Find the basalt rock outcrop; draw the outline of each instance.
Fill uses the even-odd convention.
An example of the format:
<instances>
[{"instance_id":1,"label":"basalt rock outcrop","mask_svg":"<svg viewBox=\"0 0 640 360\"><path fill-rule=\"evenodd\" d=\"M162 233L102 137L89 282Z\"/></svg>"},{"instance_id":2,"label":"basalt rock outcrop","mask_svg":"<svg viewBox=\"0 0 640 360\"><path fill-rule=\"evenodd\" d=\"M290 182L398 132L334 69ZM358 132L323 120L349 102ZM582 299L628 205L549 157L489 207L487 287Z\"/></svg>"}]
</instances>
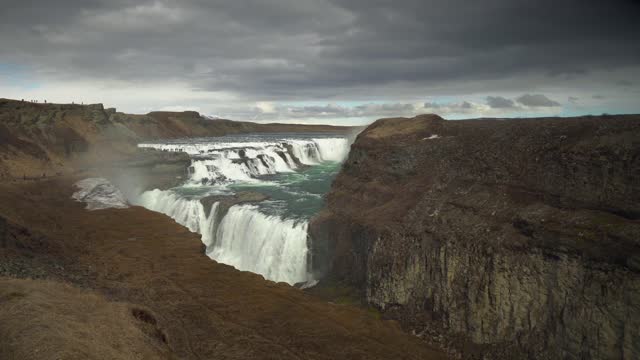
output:
<instances>
[{"instance_id":1,"label":"basalt rock outcrop","mask_svg":"<svg viewBox=\"0 0 640 360\"><path fill-rule=\"evenodd\" d=\"M405 328L418 334L442 333L452 338L462 338L475 349L464 354L500 358L598 359L635 359L640 358L640 115L569 118L446 121L435 115L423 115L410 119L385 119L375 122L359 135L328 196L326 209L310 225L314 246L314 269L326 274L325 283L341 283L358 289L363 299L401 322Z\"/></svg>"}]
</instances>

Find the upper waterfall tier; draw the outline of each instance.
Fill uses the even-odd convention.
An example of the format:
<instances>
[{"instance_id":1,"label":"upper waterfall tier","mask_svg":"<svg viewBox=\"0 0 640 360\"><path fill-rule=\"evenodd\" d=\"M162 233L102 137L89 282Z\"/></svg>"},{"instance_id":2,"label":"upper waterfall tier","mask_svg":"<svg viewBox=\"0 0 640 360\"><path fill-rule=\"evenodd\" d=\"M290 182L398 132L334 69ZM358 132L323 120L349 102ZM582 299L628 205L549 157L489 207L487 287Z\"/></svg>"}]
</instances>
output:
<instances>
[{"instance_id":1,"label":"upper waterfall tier","mask_svg":"<svg viewBox=\"0 0 640 360\"><path fill-rule=\"evenodd\" d=\"M213 142L209 139L201 139L177 141L160 143L151 143L139 144L140 148L153 148L166 151L183 152L190 154L193 158L192 165L189 171L189 183L193 185L202 184L227 184L237 182L253 182L258 176L292 172L304 166L316 165L327 161L338 162L343 161L348 152L348 140L342 137L320 138L282 138L274 136L266 136L256 137L247 136L243 137L230 137Z\"/></svg>"}]
</instances>

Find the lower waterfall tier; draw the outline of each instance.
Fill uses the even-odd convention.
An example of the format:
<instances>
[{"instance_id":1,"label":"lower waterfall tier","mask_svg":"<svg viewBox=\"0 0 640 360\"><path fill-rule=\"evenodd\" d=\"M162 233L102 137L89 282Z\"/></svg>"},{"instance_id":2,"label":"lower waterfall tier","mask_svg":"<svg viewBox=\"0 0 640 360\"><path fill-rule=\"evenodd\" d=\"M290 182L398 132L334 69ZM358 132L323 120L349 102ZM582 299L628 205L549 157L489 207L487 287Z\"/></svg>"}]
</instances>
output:
<instances>
[{"instance_id":1,"label":"lower waterfall tier","mask_svg":"<svg viewBox=\"0 0 640 360\"><path fill-rule=\"evenodd\" d=\"M191 231L201 234L207 255L216 261L233 266L240 270L252 272L263 275L266 279L294 284L311 280L307 270L307 257L308 253L307 240L307 221L301 220L286 219L261 213L256 205L234 205L225 212L220 211L218 202L213 204L208 214L200 200L186 198L172 191L155 190L144 192L135 202L136 204L167 215Z\"/></svg>"}]
</instances>

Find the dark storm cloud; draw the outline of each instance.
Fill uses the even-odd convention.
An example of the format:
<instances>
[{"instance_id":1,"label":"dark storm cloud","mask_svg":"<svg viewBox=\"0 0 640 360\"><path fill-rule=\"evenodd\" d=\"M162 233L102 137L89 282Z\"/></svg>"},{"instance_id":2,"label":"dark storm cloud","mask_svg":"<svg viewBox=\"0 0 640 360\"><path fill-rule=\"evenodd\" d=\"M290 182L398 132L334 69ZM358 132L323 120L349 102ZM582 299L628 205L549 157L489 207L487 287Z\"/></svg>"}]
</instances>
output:
<instances>
[{"instance_id":1,"label":"dark storm cloud","mask_svg":"<svg viewBox=\"0 0 640 360\"><path fill-rule=\"evenodd\" d=\"M95 0L23 1L4 0L0 17L0 63L21 64L43 76L64 79L114 79L134 82L155 81L180 81L195 89L230 91L249 97L276 100L363 96L373 89L417 89L448 84L463 88L472 81L512 79L521 84L519 91L527 91L526 85L516 79L525 76L543 79L560 76L581 77L595 71L637 66L640 53L639 5L633 1L564 0L560 1L489 0L480 2L411 0L397 1L371 0L321 0L151 1ZM528 106L556 106L534 95L519 102ZM487 98L488 105L498 108L509 105L509 99Z\"/></svg>"},{"instance_id":2,"label":"dark storm cloud","mask_svg":"<svg viewBox=\"0 0 640 360\"><path fill-rule=\"evenodd\" d=\"M515 104L513 100L509 99L499 96L488 96L486 99L489 106L493 108L511 108L515 106Z\"/></svg>"},{"instance_id":3,"label":"dark storm cloud","mask_svg":"<svg viewBox=\"0 0 640 360\"><path fill-rule=\"evenodd\" d=\"M560 103L549 98L543 94L524 94L514 99L511 99L499 96L486 96L486 103L490 108L509 111L518 110L522 110L534 108L541 108L558 107L562 105ZM576 102L578 98L569 96L568 101L572 103Z\"/></svg>"},{"instance_id":4,"label":"dark storm cloud","mask_svg":"<svg viewBox=\"0 0 640 360\"><path fill-rule=\"evenodd\" d=\"M516 99L517 102L525 106L534 107L551 107L560 106L559 103L550 99L544 95L540 94L524 94Z\"/></svg>"}]
</instances>

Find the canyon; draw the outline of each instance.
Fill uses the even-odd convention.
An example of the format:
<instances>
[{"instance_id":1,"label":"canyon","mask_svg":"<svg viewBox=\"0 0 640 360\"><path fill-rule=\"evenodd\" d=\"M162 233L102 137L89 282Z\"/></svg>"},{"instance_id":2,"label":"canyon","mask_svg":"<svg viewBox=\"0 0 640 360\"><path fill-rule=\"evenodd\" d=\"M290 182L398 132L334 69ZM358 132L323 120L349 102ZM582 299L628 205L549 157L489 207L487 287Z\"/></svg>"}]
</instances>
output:
<instances>
[{"instance_id":1,"label":"canyon","mask_svg":"<svg viewBox=\"0 0 640 360\"><path fill-rule=\"evenodd\" d=\"M249 123L207 118L195 112L154 112L144 115L123 114L100 105L39 104L1 99L0 104L0 321L0 357L39 357L44 351L54 358L143 358L484 359L635 359L640 353L640 119L637 115L593 116L570 118L445 120L434 114L378 120L366 128ZM81 182L105 185L106 195L118 188L117 207L88 211L87 205L72 198ZM299 208L282 210L278 203Z\"/></svg>"},{"instance_id":2,"label":"canyon","mask_svg":"<svg viewBox=\"0 0 640 360\"><path fill-rule=\"evenodd\" d=\"M206 256L201 237L167 216L138 206L89 210L96 207L71 198L79 192L76 184L106 186L107 182L94 177L106 177L121 186L131 182L145 189L167 189L186 181L191 160L187 154L137 148L139 142L190 136L212 136L246 132L344 132L345 128L290 125L266 125L206 119L194 113L153 114L140 116L115 113L98 105L34 104L5 100L0 108L2 135L0 158L4 176L0 184L0 358L131 359L191 359L214 358L237 359L343 359L446 359L446 354L403 332L395 322L381 319L376 312L339 302L327 302L290 285L266 280L261 276L219 263ZM241 194L234 198L226 195L222 206L257 198ZM126 119L120 125L115 119L121 117Z\"/></svg>"}]
</instances>

